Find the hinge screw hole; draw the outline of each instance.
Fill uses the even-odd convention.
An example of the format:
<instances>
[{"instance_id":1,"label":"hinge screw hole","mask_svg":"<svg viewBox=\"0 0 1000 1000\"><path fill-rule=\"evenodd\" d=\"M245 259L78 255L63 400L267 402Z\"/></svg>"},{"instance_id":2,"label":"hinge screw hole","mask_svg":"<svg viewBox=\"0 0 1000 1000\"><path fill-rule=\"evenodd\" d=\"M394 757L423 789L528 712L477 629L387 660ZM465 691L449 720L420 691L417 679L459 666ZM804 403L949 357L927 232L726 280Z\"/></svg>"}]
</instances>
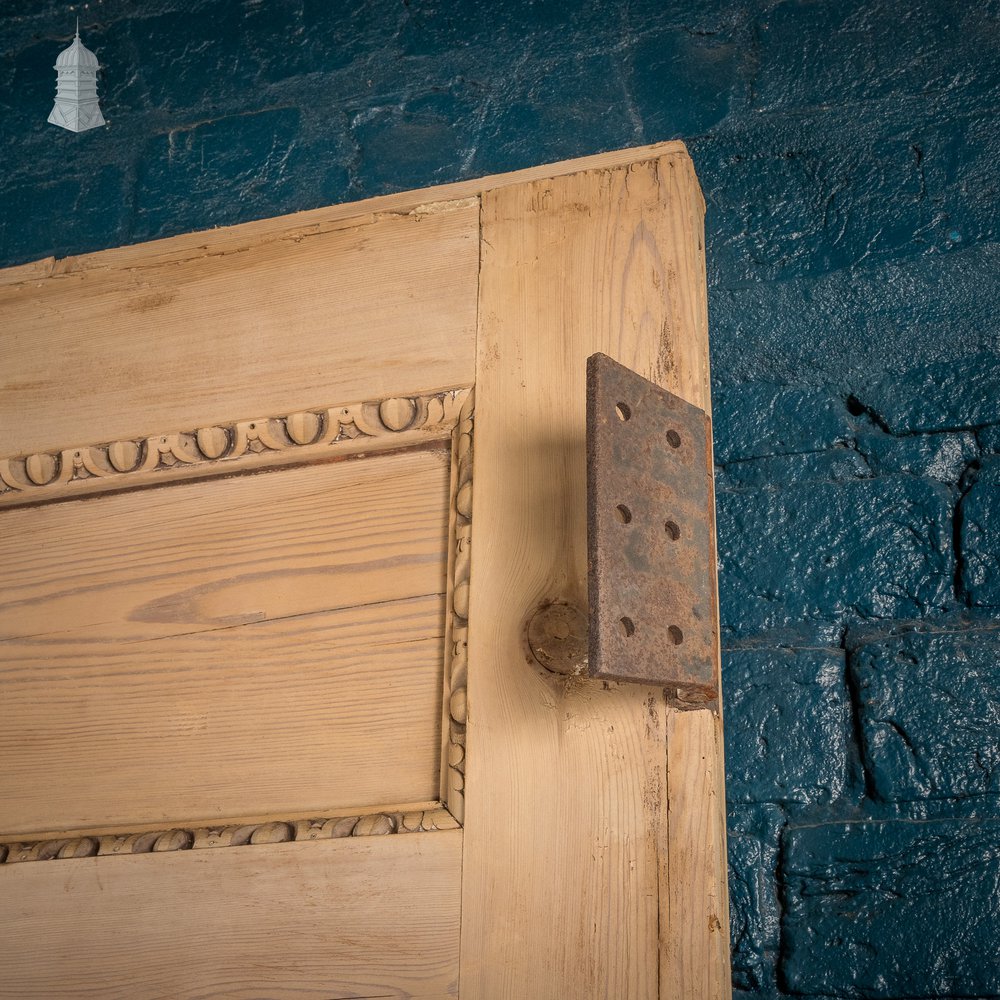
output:
<instances>
[{"instance_id":1,"label":"hinge screw hole","mask_svg":"<svg viewBox=\"0 0 1000 1000\"><path fill-rule=\"evenodd\" d=\"M632 519L632 513L628 506L619 503L616 508L620 522L624 524L630 523Z\"/></svg>"},{"instance_id":2,"label":"hinge screw hole","mask_svg":"<svg viewBox=\"0 0 1000 1000\"><path fill-rule=\"evenodd\" d=\"M628 617L622 617L619 622L619 629L622 636L627 638L632 636L635 631L635 626L633 621Z\"/></svg>"},{"instance_id":3,"label":"hinge screw hole","mask_svg":"<svg viewBox=\"0 0 1000 1000\"><path fill-rule=\"evenodd\" d=\"M677 625L672 625L668 628L668 632L671 642L675 645L680 645L683 641L683 632Z\"/></svg>"},{"instance_id":4,"label":"hinge screw hole","mask_svg":"<svg viewBox=\"0 0 1000 1000\"><path fill-rule=\"evenodd\" d=\"M672 541L677 541L680 537L681 531L678 525L673 520L667 520L664 525L665 532Z\"/></svg>"},{"instance_id":5,"label":"hinge screw hole","mask_svg":"<svg viewBox=\"0 0 1000 1000\"><path fill-rule=\"evenodd\" d=\"M675 449L680 447L681 443L681 438L678 432L673 429L669 429L666 434L666 438L670 446Z\"/></svg>"},{"instance_id":6,"label":"hinge screw hole","mask_svg":"<svg viewBox=\"0 0 1000 1000\"><path fill-rule=\"evenodd\" d=\"M616 413L619 419L624 422L629 420L631 417L631 409L625 402L619 402L616 406Z\"/></svg>"}]
</instances>

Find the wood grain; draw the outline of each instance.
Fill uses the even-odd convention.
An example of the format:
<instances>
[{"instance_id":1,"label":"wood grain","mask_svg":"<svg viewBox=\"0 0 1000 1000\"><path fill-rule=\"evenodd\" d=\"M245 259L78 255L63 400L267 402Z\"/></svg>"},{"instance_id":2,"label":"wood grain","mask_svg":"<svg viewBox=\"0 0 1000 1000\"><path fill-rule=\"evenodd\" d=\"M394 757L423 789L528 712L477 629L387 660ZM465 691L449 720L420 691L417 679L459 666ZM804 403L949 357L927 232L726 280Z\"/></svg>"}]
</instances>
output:
<instances>
[{"instance_id":1,"label":"wood grain","mask_svg":"<svg viewBox=\"0 0 1000 1000\"><path fill-rule=\"evenodd\" d=\"M661 915L668 932L661 940L661 1000L701 1000L705 998L731 998L731 985L723 721L724 706L720 703L716 712L679 710L668 706L668 779L666 909L661 905ZM694 346L706 376L700 387L692 385L707 413L712 413L708 369L707 296L705 254L701 220L689 220L691 253L685 257L687 269L683 274L692 291ZM718 601L714 483L710 478L709 518L712 555L709 568L713 593ZM717 689L721 691L721 653L717 634L715 660ZM709 434L709 471L713 470L712 435Z\"/></svg>"},{"instance_id":2,"label":"wood grain","mask_svg":"<svg viewBox=\"0 0 1000 1000\"><path fill-rule=\"evenodd\" d=\"M0 832L5 834L323 810L432 799L438 795L449 457L441 448L4 512L0 517L0 684L4 690L5 724L0 733Z\"/></svg>"},{"instance_id":3,"label":"wood grain","mask_svg":"<svg viewBox=\"0 0 1000 1000\"><path fill-rule=\"evenodd\" d=\"M721 717L707 711L671 712L668 717L668 804L666 933L662 946L661 1000L700 1000L707 997L730 996L728 887L726 879L726 854L724 784Z\"/></svg>"},{"instance_id":4,"label":"wood grain","mask_svg":"<svg viewBox=\"0 0 1000 1000\"><path fill-rule=\"evenodd\" d=\"M48 652L36 657L15 645L11 654L17 666L2 669L6 717L0 741L4 766L0 779L2 830L6 835L106 825L126 829L130 824L158 821L174 825L202 817L216 820L252 813L323 812L335 807L432 797L439 787L442 600L433 596L163 640L148 645L141 658L127 650L60 658Z\"/></svg>"},{"instance_id":5,"label":"wood grain","mask_svg":"<svg viewBox=\"0 0 1000 1000\"><path fill-rule=\"evenodd\" d=\"M296 468L46 506L0 512L0 640L49 638L59 642L72 632L73 648L207 631L315 612L443 592L445 583L449 456L445 446L368 459Z\"/></svg>"},{"instance_id":6,"label":"wood grain","mask_svg":"<svg viewBox=\"0 0 1000 1000\"><path fill-rule=\"evenodd\" d=\"M556 600L586 609L585 448L585 361L599 350L702 407L708 405L708 358L700 248L702 201L687 157L673 155L616 169L597 170L495 190L483 195L473 521L477 526L469 611L469 698L462 974L462 997L666 998L660 948L686 950L687 917L703 911L703 902L687 892L686 873L668 865L667 788L669 709L662 690L557 677L532 664L524 650L524 624L539 605ZM728 981L727 958L705 953L703 960L721 963L714 981ZM706 847L691 842L692 855L700 858ZM691 752L678 744L673 763ZM713 850L710 866L722 864Z\"/></svg>"},{"instance_id":7,"label":"wood grain","mask_svg":"<svg viewBox=\"0 0 1000 1000\"><path fill-rule=\"evenodd\" d=\"M462 837L458 831L390 837L373 837L229 850L102 858L0 866L0 997L16 1000L212 1000L284 1000L348 998L456 996Z\"/></svg>"},{"instance_id":8,"label":"wood grain","mask_svg":"<svg viewBox=\"0 0 1000 1000\"><path fill-rule=\"evenodd\" d=\"M473 376L478 245L477 203L460 201L436 210L363 215L336 229L253 242L229 253L215 246L163 259L147 247L96 259L94 266L0 288L0 455L26 455L88 443L111 442L262 415L294 413L325 402L373 399L470 384Z\"/></svg>"}]
</instances>

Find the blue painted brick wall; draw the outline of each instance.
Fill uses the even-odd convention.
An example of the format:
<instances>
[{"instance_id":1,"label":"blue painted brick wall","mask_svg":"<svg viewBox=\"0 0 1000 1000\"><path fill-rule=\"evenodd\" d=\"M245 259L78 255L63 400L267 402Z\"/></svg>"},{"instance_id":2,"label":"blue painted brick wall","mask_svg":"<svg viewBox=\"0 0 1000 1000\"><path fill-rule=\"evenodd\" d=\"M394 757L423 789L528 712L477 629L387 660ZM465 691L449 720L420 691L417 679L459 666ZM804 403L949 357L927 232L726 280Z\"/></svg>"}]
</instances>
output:
<instances>
[{"instance_id":1,"label":"blue painted brick wall","mask_svg":"<svg viewBox=\"0 0 1000 1000\"><path fill-rule=\"evenodd\" d=\"M175 0L5 1L0 12L0 265L80 252L668 138L688 141L706 196L714 377L730 824L734 985L744 997L992 997L1000 995L1000 834L1000 281L1000 4L995 0L401 0ZM45 125L53 93L52 63L79 12L84 40L101 57L105 129L76 136Z\"/></svg>"}]
</instances>

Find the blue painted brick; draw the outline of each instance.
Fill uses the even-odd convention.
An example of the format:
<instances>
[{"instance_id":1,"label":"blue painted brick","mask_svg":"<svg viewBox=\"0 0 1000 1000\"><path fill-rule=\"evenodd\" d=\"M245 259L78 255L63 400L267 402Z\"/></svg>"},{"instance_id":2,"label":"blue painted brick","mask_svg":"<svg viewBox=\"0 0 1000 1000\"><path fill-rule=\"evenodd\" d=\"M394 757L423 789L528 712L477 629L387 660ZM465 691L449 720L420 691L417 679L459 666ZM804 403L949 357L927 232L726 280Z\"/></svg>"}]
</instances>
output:
<instances>
[{"instance_id":1,"label":"blue painted brick","mask_svg":"<svg viewBox=\"0 0 1000 1000\"><path fill-rule=\"evenodd\" d=\"M710 37L724 33L733 33L739 26L750 28L749 5L745 0L630 0L624 21L632 29L638 31L647 26L667 25L686 28L693 34ZM607 0L599 0L603 11L608 12Z\"/></svg>"},{"instance_id":2,"label":"blue painted brick","mask_svg":"<svg viewBox=\"0 0 1000 1000\"><path fill-rule=\"evenodd\" d=\"M240 110L249 110L260 104L247 98L252 94L259 96L259 65L247 45L240 4L214 3L198 9L168 10L135 20L130 30L136 47L135 71L140 74L153 107L185 116L179 122L222 116Z\"/></svg>"},{"instance_id":3,"label":"blue painted brick","mask_svg":"<svg viewBox=\"0 0 1000 1000\"><path fill-rule=\"evenodd\" d=\"M846 446L841 446L822 451L799 454L782 455L731 462L716 472L716 488L720 490L748 487L763 488L770 486L820 481L840 482L860 478L869 478L873 475L868 463L858 451Z\"/></svg>"},{"instance_id":4,"label":"blue painted brick","mask_svg":"<svg viewBox=\"0 0 1000 1000\"><path fill-rule=\"evenodd\" d=\"M725 749L728 800L732 802L828 802L844 795L848 776L847 748L851 739L851 709L845 681L844 653L839 649L742 649L723 652L723 701L726 708Z\"/></svg>"},{"instance_id":5,"label":"blue painted brick","mask_svg":"<svg viewBox=\"0 0 1000 1000\"><path fill-rule=\"evenodd\" d=\"M512 70L497 67L500 83L486 89L494 94L475 118L473 138L465 156L470 173L476 175L505 171L582 155L597 148L627 147L643 140L635 116L626 112L629 95L625 69L618 54L598 51L566 56L561 54L519 64ZM537 137L535 142L525 143L525 136Z\"/></svg>"},{"instance_id":6,"label":"blue painted brick","mask_svg":"<svg viewBox=\"0 0 1000 1000\"><path fill-rule=\"evenodd\" d=\"M983 465L977 480L963 499L961 506L961 530L962 582L969 601L973 606L1000 607L1000 460L991 457Z\"/></svg>"},{"instance_id":7,"label":"blue painted brick","mask_svg":"<svg viewBox=\"0 0 1000 1000\"><path fill-rule=\"evenodd\" d=\"M981 428L977 433L977 441L981 450L985 454L996 454L1000 453L1000 424Z\"/></svg>"},{"instance_id":8,"label":"blue painted brick","mask_svg":"<svg viewBox=\"0 0 1000 1000\"><path fill-rule=\"evenodd\" d=\"M476 0L453 0L445 4L437 0L408 0L400 33L405 51L420 55L437 55L450 48L480 44L485 41L497 47L521 51L534 40L542 38L566 51L581 48L581 37L595 47L610 40L618 26L618 19L609 17L604 0L505 0L501 3L484 4ZM319 7L324 0L308 0Z\"/></svg>"},{"instance_id":9,"label":"blue painted brick","mask_svg":"<svg viewBox=\"0 0 1000 1000\"><path fill-rule=\"evenodd\" d=\"M870 409L894 434L954 430L1000 423L1000 351L975 352L947 362L913 365L891 374L858 394L861 403Z\"/></svg>"},{"instance_id":10,"label":"blue painted brick","mask_svg":"<svg viewBox=\"0 0 1000 1000\"><path fill-rule=\"evenodd\" d=\"M963 88L971 90L994 89L1000 84L1000 67L996 60L979 59L975 45L1000 46L1000 22L996 10L982 5L959 6L927 0L915 0L910 4L872 3L868 0L842 0L836 3L818 3L813 0L786 0L768 6L757 24L760 66L755 86L756 108L787 110L923 94L938 94ZM976 45L970 44L970 36L977 39Z\"/></svg>"},{"instance_id":11,"label":"blue painted brick","mask_svg":"<svg viewBox=\"0 0 1000 1000\"><path fill-rule=\"evenodd\" d=\"M935 255L835 272L813 279L800 278L777 282L748 282L726 289L724 280L710 292L713 378L721 385L766 379L772 382L847 385L867 403L865 388L883 379L898 379L900 371L917 363L940 364L942 376L953 363L961 373L970 355L1000 352L1000 329L996 323L997 299L983 290L995 288L1000 265L1000 245L987 244L945 256ZM953 381L952 406L958 406L965 375L957 373ZM931 430L956 426L931 420L918 429ZM984 415L974 415L974 423L988 423Z\"/></svg>"},{"instance_id":12,"label":"blue painted brick","mask_svg":"<svg viewBox=\"0 0 1000 1000\"><path fill-rule=\"evenodd\" d=\"M23 158L24 148L11 149L8 145L16 136L21 144L27 137L51 134L56 128L46 122L56 93L56 74L53 67L59 52L73 41L71 35L67 37L49 37L26 45L0 63L3 85L0 89L0 112L3 118L5 135L0 138L0 148L4 149L7 184L30 166ZM52 146L40 149L42 162L54 153ZM98 79L99 93L105 94L103 73ZM88 43L94 42L87 36Z\"/></svg>"},{"instance_id":13,"label":"blue painted brick","mask_svg":"<svg viewBox=\"0 0 1000 1000\"><path fill-rule=\"evenodd\" d=\"M784 820L781 809L773 805L731 807L729 811L727 840L728 844L730 918L733 985L739 989L754 991L757 996L772 994L775 988L774 968L779 946L780 911L776 881L780 833Z\"/></svg>"},{"instance_id":14,"label":"blue painted brick","mask_svg":"<svg viewBox=\"0 0 1000 1000\"><path fill-rule=\"evenodd\" d=\"M204 226L217 226L288 211L294 173L289 164L294 161L299 124L299 111L289 108L223 118L156 137L147 144L139 177L134 236L138 239L149 239L178 232L184 212L195 206Z\"/></svg>"},{"instance_id":15,"label":"blue painted brick","mask_svg":"<svg viewBox=\"0 0 1000 1000\"><path fill-rule=\"evenodd\" d=\"M364 179L361 193L368 195L389 191L429 185L458 173L463 151L458 148L458 134L453 125L456 107L456 100L448 94L432 94L413 101L402 107L380 107L357 117L351 131L359 156L359 170Z\"/></svg>"},{"instance_id":16,"label":"blue painted brick","mask_svg":"<svg viewBox=\"0 0 1000 1000\"><path fill-rule=\"evenodd\" d=\"M289 19L290 38L275 37L269 48L265 72L271 80L300 73L328 74L354 66L368 65L369 72L383 55L395 60L399 60L398 36L410 15L405 4L374 6L371 0L340 0L336 4L325 0L300 0L300 4L262 4L260 13L270 19L272 8L291 7L291 13L283 12L280 17ZM275 25L269 30L272 36L277 34ZM318 92L327 88L318 81ZM434 72L428 65L423 72Z\"/></svg>"},{"instance_id":17,"label":"blue painted brick","mask_svg":"<svg viewBox=\"0 0 1000 1000\"><path fill-rule=\"evenodd\" d=\"M899 473L932 479L951 485L956 485L966 470L979 454L975 433L969 432L909 435L904 437L896 437L875 431L859 434L856 443L858 451L863 455L873 473L886 475Z\"/></svg>"},{"instance_id":18,"label":"blue painted brick","mask_svg":"<svg viewBox=\"0 0 1000 1000\"><path fill-rule=\"evenodd\" d=\"M730 117L708 136L696 136L690 146L708 202L707 239L712 249L707 261L712 285L817 276L845 268L926 253L929 244L951 248L945 234L934 229L938 211L927 198L919 153L915 152L910 123L875 128L848 109L825 109L801 116Z\"/></svg>"},{"instance_id":19,"label":"blue painted brick","mask_svg":"<svg viewBox=\"0 0 1000 1000\"><path fill-rule=\"evenodd\" d=\"M721 619L724 633L747 636L768 629L872 619L910 618L944 609L953 602L952 492L941 485L908 477L887 477L838 483L805 483L763 490L720 490L717 499Z\"/></svg>"},{"instance_id":20,"label":"blue painted brick","mask_svg":"<svg viewBox=\"0 0 1000 1000\"><path fill-rule=\"evenodd\" d=\"M960 820L839 823L787 830L784 840L781 874L785 910L782 922L781 976L787 989L796 994L840 998L993 997L1000 994L1000 963L997 958L1000 935L1000 820Z\"/></svg>"},{"instance_id":21,"label":"blue painted brick","mask_svg":"<svg viewBox=\"0 0 1000 1000\"><path fill-rule=\"evenodd\" d=\"M886 801L955 798L1000 791L1000 742L997 737L1000 720L1000 623L987 626L958 625L945 630L899 630L852 647L849 662L857 697L863 759L874 795Z\"/></svg>"},{"instance_id":22,"label":"blue painted brick","mask_svg":"<svg viewBox=\"0 0 1000 1000\"><path fill-rule=\"evenodd\" d=\"M81 175L68 171L66 176L41 183L7 187L0 201L0 254L23 258L65 255L105 248L110 233L117 243L125 242L128 230L129 177L125 171L113 165L105 165L88 174Z\"/></svg>"},{"instance_id":23,"label":"blue painted brick","mask_svg":"<svg viewBox=\"0 0 1000 1000\"><path fill-rule=\"evenodd\" d=\"M923 157L921 166L926 181L927 199L933 203L937 212L937 229L945 238L944 245L956 250L982 242L1000 242L1000 200L996 164L1000 159L1000 132L993 117L987 114L971 114L921 129L916 141Z\"/></svg>"},{"instance_id":24,"label":"blue painted brick","mask_svg":"<svg viewBox=\"0 0 1000 1000\"><path fill-rule=\"evenodd\" d=\"M748 58L747 50L738 40L717 32L701 34L683 28L668 27L653 31L637 40L629 53L633 72L631 91L636 113L642 120L646 134L652 137L694 136L704 133L726 117L735 98L744 88L741 64Z\"/></svg>"},{"instance_id":25,"label":"blue painted brick","mask_svg":"<svg viewBox=\"0 0 1000 1000\"><path fill-rule=\"evenodd\" d=\"M830 390L808 387L775 385L758 381L720 388L713 395L713 413L716 462L725 466L730 461L822 450L851 439L853 432L845 400Z\"/></svg>"}]
</instances>

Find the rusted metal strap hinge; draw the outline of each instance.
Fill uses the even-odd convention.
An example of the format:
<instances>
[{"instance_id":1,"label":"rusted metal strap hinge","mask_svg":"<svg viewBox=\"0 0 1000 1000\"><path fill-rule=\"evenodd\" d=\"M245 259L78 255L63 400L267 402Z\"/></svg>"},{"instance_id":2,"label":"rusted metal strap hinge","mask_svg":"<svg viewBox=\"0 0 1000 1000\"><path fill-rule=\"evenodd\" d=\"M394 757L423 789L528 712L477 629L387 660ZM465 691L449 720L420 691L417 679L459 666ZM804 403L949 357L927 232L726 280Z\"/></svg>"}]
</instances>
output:
<instances>
[{"instance_id":1,"label":"rusted metal strap hinge","mask_svg":"<svg viewBox=\"0 0 1000 1000\"><path fill-rule=\"evenodd\" d=\"M718 624L712 532L709 420L703 411L602 354L592 355L587 366L588 547L589 555L589 636L588 673L597 678L640 682L664 687L673 700L695 706L718 700L715 654Z\"/></svg>"}]
</instances>

